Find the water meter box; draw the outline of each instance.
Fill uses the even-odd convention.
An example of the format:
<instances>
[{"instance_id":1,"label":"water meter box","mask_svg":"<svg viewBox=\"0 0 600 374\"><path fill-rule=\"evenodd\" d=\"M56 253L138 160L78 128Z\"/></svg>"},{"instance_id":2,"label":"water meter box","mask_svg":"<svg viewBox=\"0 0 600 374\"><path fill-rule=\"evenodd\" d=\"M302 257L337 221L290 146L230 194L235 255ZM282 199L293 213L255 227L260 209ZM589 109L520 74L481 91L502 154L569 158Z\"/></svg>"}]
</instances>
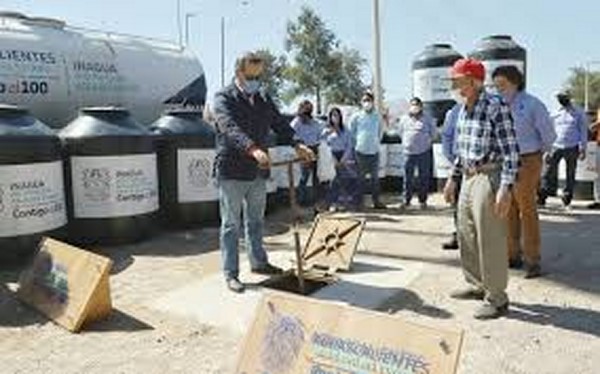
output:
<instances>
[{"instance_id":1,"label":"water meter box","mask_svg":"<svg viewBox=\"0 0 600 374\"><path fill-rule=\"evenodd\" d=\"M365 225L364 219L360 219L348 217L341 217L326 215L320 215L315 218L312 228L301 255L303 278L305 282L305 289L303 293L298 286L298 271L290 270L281 276L272 278L262 283L264 286L290 292L309 294L336 281L336 274L338 270L347 271L351 270L352 263Z\"/></svg>"},{"instance_id":2,"label":"water meter box","mask_svg":"<svg viewBox=\"0 0 600 374\"><path fill-rule=\"evenodd\" d=\"M35 251L42 236L62 237L67 223L65 201L63 169L60 140L50 128L32 116L25 109L7 105L0 105L0 265L11 262L23 262Z\"/></svg>"},{"instance_id":3,"label":"water meter box","mask_svg":"<svg viewBox=\"0 0 600 374\"><path fill-rule=\"evenodd\" d=\"M82 109L79 116L58 134L63 142L66 157L65 166L67 186L67 202L69 217L69 236L71 240L80 243L120 244L134 242L148 237L155 231L159 207L157 165L157 157L155 147L155 138L150 132L135 121L126 109L110 107L99 107Z\"/></svg>"},{"instance_id":4,"label":"water meter box","mask_svg":"<svg viewBox=\"0 0 600 374\"><path fill-rule=\"evenodd\" d=\"M215 156L215 130L207 123L203 121L201 110L181 108L168 111L151 126L152 131L160 137L159 158L160 199L162 221L172 227L188 227L205 224L213 224L219 221L219 206L218 187L213 171Z\"/></svg>"}]
</instances>

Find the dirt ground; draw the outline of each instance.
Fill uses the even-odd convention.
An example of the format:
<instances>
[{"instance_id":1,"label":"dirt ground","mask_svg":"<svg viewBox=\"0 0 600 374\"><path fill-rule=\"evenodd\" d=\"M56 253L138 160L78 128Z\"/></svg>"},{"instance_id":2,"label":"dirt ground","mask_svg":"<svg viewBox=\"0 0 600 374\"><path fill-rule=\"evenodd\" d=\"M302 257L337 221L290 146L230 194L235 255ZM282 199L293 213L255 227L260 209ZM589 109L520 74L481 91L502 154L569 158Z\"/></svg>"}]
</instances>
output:
<instances>
[{"instance_id":1,"label":"dirt ground","mask_svg":"<svg viewBox=\"0 0 600 374\"><path fill-rule=\"evenodd\" d=\"M366 213L367 227L358 251L405 261L416 261L424 264L421 274L406 288L400 288L381 310L423 324L465 329L465 338L458 373L466 374L600 374L600 213L585 210L581 201L571 211L562 211L554 199L542 213L544 278L525 280L521 271L512 271L508 290L512 308L505 318L481 323L472 317L476 302L451 300L448 296L449 291L462 284L459 259L457 251L441 251L440 245L452 230L450 212L435 195L431 210L401 212L397 209ZM71 334L11 297L19 269L0 272L0 373L202 373L231 373L243 337L232 332L160 312L151 308L152 301L167 293L219 271L219 257L216 227L189 231L165 232L142 244L95 250L111 257L115 263L111 280L111 289L115 311L109 319L92 325L79 334ZM268 217L267 244L270 250L290 250L289 211L282 210ZM211 300L189 300L190 303L205 303ZM388 202L397 206L396 198L388 197Z\"/></svg>"}]
</instances>

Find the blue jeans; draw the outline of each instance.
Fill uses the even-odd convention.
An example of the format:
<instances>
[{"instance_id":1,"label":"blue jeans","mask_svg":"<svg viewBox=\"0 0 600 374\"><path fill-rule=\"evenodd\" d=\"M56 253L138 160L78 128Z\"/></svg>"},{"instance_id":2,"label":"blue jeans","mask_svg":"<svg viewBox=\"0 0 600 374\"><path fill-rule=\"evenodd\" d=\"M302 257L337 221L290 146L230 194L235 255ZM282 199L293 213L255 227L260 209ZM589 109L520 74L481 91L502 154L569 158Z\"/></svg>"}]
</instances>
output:
<instances>
[{"instance_id":1,"label":"blue jeans","mask_svg":"<svg viewBox=\"0 0 600 374\"><path fill-rule=\"evenodd\" d=\"M420 203L425 203L426 201L429 190L431 177L431 155L429 150L420 154L414 154L406 155L406 158L404 167L405 171L404 186L404 202L409 205L415 192L415 180L414 175L415 169L418 170L417 189L418 198Z\"/></svg>"},{"instance_id":2,"label":"blue jeans","mask_svg":"<svg viewBox=\"0 0 600 374\"><path fill-rule=\"evenodd\" d=\"M366 185L366 175L369 174L370 176L370 191L374 205L380 203L379 196L380 188L378 171L379 173L379 154L369 155L356 152L356 158L360 179L363 186Z\"/></svg>"},{"instance_id":3,"label":"blue jeans","mask_svg":"<svg viewBox=\"0 0 600 374\"><path fill-rule=\"evenodd\" d=\"M222 254L222 264L225 278L237 278L239 274L239 260L238 241L241 225L243 211L245 234L245 241L249 256L251 267L258 268L267 264L268 259L262 243L263 235L263 226L266 201L266 180L259 177L251 181L233 180L219 180L220 213L221 217L220 240L220 246Z\"/></svg>"}]
</instances>

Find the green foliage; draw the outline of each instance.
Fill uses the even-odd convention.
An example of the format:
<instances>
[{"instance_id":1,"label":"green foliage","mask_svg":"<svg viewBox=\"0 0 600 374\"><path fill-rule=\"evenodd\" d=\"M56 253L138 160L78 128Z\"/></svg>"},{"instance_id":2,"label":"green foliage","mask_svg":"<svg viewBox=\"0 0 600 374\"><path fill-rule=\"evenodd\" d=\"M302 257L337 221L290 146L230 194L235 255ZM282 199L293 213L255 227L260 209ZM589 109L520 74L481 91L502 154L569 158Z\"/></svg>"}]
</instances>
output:
<instances>
[{"instance_id":1,"label":"green foliage","mask_svg":"<svg viewBox=\"0 0 600 374\"><path fill-rule=\"evenodd\" d=\"M585 69L581 68L571 68L569 77L568 78L565 87L571 91L575 102L583 107L585 104ZM600 109L600 72L596 71L591 71L589 75L589 109L593 111Z\"/></svg>"}]
</instances>

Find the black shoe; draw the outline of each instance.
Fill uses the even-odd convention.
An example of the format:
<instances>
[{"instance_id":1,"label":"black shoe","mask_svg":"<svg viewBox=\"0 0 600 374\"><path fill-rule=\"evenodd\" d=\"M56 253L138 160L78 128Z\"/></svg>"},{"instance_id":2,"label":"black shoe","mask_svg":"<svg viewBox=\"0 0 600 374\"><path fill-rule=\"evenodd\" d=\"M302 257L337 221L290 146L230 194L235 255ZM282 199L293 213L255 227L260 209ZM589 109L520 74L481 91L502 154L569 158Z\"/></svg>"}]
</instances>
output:
<instances>
[{"instance_id":1,"label":"black shoe","mask_svg":"<svg viewBox=\"0 0 600 374\"><path fill-rule=\"evenodd\" d=\"M387 209L387 206L384 204L380 202L376 202L375 204L374 202L373 208L377 210L383 210Z\"/></svg>"},{"instance_id":2,"label":"black shoe","mask_svg":"<svg viewBox=\"0 0 600 374\"><path fill-rule=\"evenodd\" d=\"M521 258L519 257L515 259L509 259L509 268L512 269L521 269L523 265L523 262Z\"/></svg>"},{"instance_id":3,"label":"black shoe","mask_svg":"<svg viewBox=\"0 0 600 374\"><path fill-rule=\"evenodd\" d=\"M459 245L457 240L455 238L452 239L442 244L442 249L445 250L455 250L459 249Z\"/></svg>"},{"instance_id":4,"label":"black shoe","mask_svg":"<svg viewBox=\"0 0 600 374\"><path fill-rule=\"evenodd\" d=\"M600 209L600 202L595 202L593 203L588 205L587 208L590 209Z\"/></svg>"},{"instance_id":5,"label":"black shoe","mask_svg":"<svg viewBox=\"0 0 600 374\"><path fill-rule=\"evenodd\" d=\"M454 299L465 300L483 300L485 296L485 291L471 287L468 288L457 290L450 293L450 297Z\"/></svg>"},{"instance_id":6,"label":"black shoe","mask_svg":"<svg viewBox=\"0 0 600 374\"><path fill-rule=\"evenodd\" d=\"M542 197L538 197L537 201L537 205L540 207L545 207L546 202L546 198Z\"/></svg>"},{"instance_id":7,"label":"black shoe","mask_svg":"<svg viewBox=\"0 0 600 374\"><path fill-rule=\"evenodd\" d=\"M541 266L538 264L534 264L536 265L527 266L527 271L524 277L526 279L532 279L541 276Z\"/></svg>"},{"instance_id":8,"label":"black shoe","mask_svg":"<svg viewBox=\"0 0 600 374\"><path fill-rule=\"evenodd\" d=\"M507 314L508 310L508 302L497 307L487 303L478 308L473 317L480 320L485 320L497 318Z\"/></svg>"},{"instance_id":9,"label":"black shoe","mask_svg":"<svg viewBox=\"0 0 600 374\"><path fill-rule=\"evenodd\" d=\"M264 275L275 275L282 274L283 270L280 268L273 265L269 263L267 263L258 268L253 268L252 271L254 273Z\"/></svg>"},{"instance_id":10,"label":"black shoe","mask_svg":"<svg viewBox=\"0 0 600 374\"><path fill-rule=\"evenodd\" d=\"M245 291L245 287L237 278L231 277L226 280L226 282L228 289L234 292L238 293L242 293Z\"/></svg>"},{"instance_id":11,"label":"black shoe","mask_svg":"<svg viewBox=\"0 0 600 374\"><path fill-rule=\"evenodd\" d=\"M563 203L564 207L569 207L571 203L572 198L571 197L567 195L563 195L561 199Z\"/></svg>"}]
</instances>

